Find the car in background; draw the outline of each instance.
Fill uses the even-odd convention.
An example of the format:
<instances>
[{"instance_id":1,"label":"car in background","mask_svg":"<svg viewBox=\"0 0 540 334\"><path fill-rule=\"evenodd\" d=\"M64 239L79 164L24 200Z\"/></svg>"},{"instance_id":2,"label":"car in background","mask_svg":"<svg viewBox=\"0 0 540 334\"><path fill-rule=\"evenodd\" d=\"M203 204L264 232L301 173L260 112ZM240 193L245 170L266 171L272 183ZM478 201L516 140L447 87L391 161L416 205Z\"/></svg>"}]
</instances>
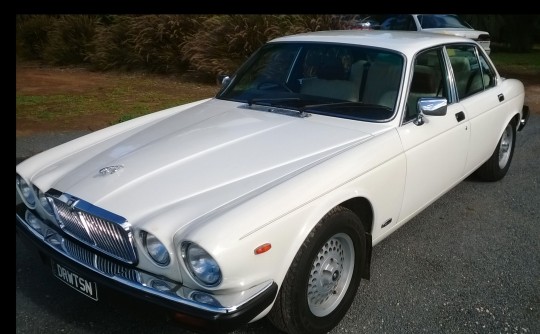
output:
<instances>
[{"instance_id":1,"label":"car in background","mask_svg":"<svg viewBox=\"0 0 540 334\"><path fill-rule=\"evenodd\" d=\"M16 206L16 234L37 250L50 275L92 300L107 301L106 287L169 309L178 322L223 331L267 317L281 331L292 334L326 333L339 324L355 300L361 279L370 279L371 249L473 173L486 182L501 180L510 168L518 132L525 126L529 112L524 103L524 85L517 79L503 78L479 44L470 39L434 33L367 30L338 30L306 33L273 39L260 48L232 75L224 79L222 88L214 97L170 108L104 128L31 157L16 166L16 189L20 200ZM426 242L420 234L414 242Z\"/></svg>"},{"instance_id":2,"label":"car in background","mask_svg":"<svg viewBox=\"0 0 540 334\"><path fill-rule=\"evenodd\" d=\"M349 22L347 26L348 29L355 30L378 30L380 26L380 24L377 20L370 16L365 16L367 17L355 17L349 20Z\"/></svg>"},{"instance_id":3,"label":"car in background","mask_svg":"<svg viewBox=\"0 0 540 334\"><path fill-rule=\"evenodd\" d=\"M481 45L488 55L490 54L490 35L488 32L475 29L458 15L450 14L398 14L385 17L379 27L380 30L396 30L419 31L446 34L458 36L473 39Z\"/></svg>"}]
</instances>

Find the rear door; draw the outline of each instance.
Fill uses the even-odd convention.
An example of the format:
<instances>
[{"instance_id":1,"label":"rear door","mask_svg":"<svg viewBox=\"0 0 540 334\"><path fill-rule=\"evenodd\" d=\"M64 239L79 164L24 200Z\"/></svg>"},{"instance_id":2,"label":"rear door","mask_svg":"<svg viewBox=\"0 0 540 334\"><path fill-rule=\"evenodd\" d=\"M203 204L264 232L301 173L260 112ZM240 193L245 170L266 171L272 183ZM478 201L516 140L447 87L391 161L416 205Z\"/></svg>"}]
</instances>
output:
<instances>
[{"instance_id":1,"label":"rear door","mask_svg":"<svg viewBox=\"0 0 540 334\"><path fill-rule=\"evenodd\" d=\"M470 151L466 165L466 172L472 172L491 156L501 134L498 130L508 116L503 107L506 98L501 88L497 84L495 71L486 57L476 45L464 44L462 45L452 45L447 47L448 56L455 76L457 94L460 102L469 117L471 130Z\"/></svg>"}]
</instances>

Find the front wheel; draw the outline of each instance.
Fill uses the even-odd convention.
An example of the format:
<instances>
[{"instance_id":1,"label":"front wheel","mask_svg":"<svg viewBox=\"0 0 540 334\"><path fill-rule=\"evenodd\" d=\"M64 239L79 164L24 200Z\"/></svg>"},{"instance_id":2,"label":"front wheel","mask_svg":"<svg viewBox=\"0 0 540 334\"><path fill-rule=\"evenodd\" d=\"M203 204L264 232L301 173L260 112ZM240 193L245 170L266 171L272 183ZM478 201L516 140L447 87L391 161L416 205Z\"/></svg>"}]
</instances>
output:
<instances>
[{"instance_id":1,"label":"front wheel","mask_svg":"<svg viewBox=\"0 0 540 334\"><path fill-rule=\"evenodd\" d=\"M516 136L516 129L512 121L506 127L492 155L475 173L480 179L487 181L497 181L504 178L510 166L515 146Z\"/></svg>"},{"instance_id":2,"label":"front wheel","mask_svg":"<svg viewBox=\"0 0 540 334\"><path fill-rule=\"evenodd\" d=\"M355 297L361 278L365 260L366 241L365 232L361 221L353 212L343 207L336 207L327 214L312 230L297 253L281 287L279 294L273 307L268 316L269 320L279 329L288 333L326 333L339 323L348 310Z\"/></svg>"}]
</instances>

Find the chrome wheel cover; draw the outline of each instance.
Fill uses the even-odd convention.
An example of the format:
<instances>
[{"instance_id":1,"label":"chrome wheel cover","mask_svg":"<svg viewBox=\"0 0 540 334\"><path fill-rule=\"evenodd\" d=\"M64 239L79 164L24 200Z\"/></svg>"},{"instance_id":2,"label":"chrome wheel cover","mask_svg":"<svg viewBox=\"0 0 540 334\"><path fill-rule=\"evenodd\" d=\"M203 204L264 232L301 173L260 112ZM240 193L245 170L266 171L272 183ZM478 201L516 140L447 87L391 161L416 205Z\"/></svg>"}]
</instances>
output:
<instances>
[{"instance_id":1,"label":"chrome wheel cover","mask_svg":"<svg viewBox=\"0 0 540 334\"><path fill-rule=\"evenodd\" d=\"M504 168L505 168L509 160L511 154L513 138L513 133L510 123L505 129L502 135L500 144L499 149L499 168L503 169Z\"/></svg>"},{"instance_id":2,"label":"chrome wheel cover","mask_svg":"<svg viewBox=\"0 0 540 334\"><path fill-rule=\"evenodd\" d=\"M322 317L331 313L340 303L347 291L351 281L354 270L355 260L354 245L352 239L347 235L343 233L338 233L330 238L322 247L313 261L308 283L307 292L308 305L311 311L315 316Z\"/></svg>"}]
</instances>

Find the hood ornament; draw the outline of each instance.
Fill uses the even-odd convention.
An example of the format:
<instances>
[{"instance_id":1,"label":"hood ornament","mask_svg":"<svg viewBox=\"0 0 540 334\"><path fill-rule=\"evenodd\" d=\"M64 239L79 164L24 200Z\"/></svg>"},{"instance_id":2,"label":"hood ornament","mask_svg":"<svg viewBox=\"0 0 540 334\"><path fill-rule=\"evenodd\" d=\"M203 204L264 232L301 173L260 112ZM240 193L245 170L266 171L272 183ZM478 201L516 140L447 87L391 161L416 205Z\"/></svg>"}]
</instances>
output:
<instances>
[{"instance_id":1,"label":"hood ornament","mask_svg":"<svg viewBox=\"0 0 540 334\"><path fill-rule=\"evenodd\" d=\"M124 168L124 166L122 165L114 165L112 166L108 166L100 169L99 172L100 175L108 175L113 174Z\"/></svg>"}]
</instances>

